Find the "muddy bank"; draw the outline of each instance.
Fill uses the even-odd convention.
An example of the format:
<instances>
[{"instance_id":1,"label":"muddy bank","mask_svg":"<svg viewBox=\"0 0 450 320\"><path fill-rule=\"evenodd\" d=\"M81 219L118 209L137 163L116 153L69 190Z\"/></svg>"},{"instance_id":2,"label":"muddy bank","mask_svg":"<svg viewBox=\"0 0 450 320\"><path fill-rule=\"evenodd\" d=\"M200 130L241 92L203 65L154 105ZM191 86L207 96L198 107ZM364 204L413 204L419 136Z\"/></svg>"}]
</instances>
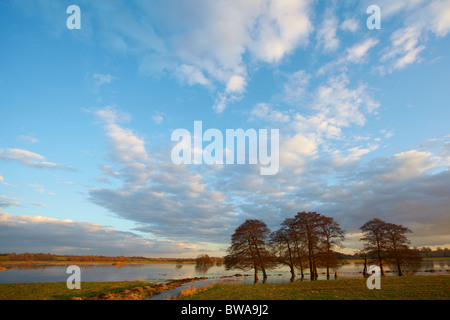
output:
<instances>
[{"instance_id":1,"label":"muddy bank","mask_svg":"<svg viewBox=\"0 0 450 320\"><path fill-rule=\"evenodd\" d=\"M85 298L77 297L73 297L68 300L141 300L150 298L154 295L160 294L164 291L177 288L187 283L197 281L209 279L206 277L197 277L195 278L189 278L170 281L171 282L149 285L144 285L130 289L114 292L103 293L95 296Z\"/></svg>"}]
</instances>

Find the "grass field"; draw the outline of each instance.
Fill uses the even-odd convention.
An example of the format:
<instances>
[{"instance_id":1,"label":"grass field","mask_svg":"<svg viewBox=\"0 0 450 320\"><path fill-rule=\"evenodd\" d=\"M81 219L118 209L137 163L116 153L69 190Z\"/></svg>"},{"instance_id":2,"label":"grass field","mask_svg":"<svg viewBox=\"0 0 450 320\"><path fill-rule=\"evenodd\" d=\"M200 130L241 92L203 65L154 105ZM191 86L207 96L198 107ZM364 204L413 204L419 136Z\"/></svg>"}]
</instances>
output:
<instances>
[{"instance_id":1,"label":"grass field","mask_svg":"<svg viewBox=\"0 0 450 320\"><path fill-rule=\"evenodd\" d=\"M450 276L409 276L405 277L387 277L381 279L381 290L367 290L365 279L348 279L294 282L295 283L237 284L220 283L201 290L192 290L192 294L177 299L192 300L374 300L450 300ZM91 297L109 300L141 299L180 285L184 282L157 285L138 281L123 281L121 282L83 282L81 290L68 290L65 282L49 283L24 283L0 284L0 300L64 300L76 297L85 299Z\"/></svg>"},{"instance_id":2,"label":"grass field","mask_svg":"<svg viewBox=\"0 0 450 320\"><path fill-rule=\"evenodd\" d=\"M142 286L147 286L150 284L137 281L132 282L128 281L121 282L83 282L80 290L69 290L64 282L36 283L22 283L0 284L0 300L66 300L72 297L89 297L108 292L115 292Z\"/></svg>"},{"instance_id":3,"label":"grass field","mask_svg":"<svg viewBox=\"0 0 450 320\"><path fill-rule=\"evenodd\" d=\"M308 281L289 283L243 284L232 284L220 283L208 289L187 297L177 298L181 300L301 300L411 300L446 300L450 299L450 276L410 276L406 277L387 277L381 279L381 290L368 290L365 279L345 279L325 281Z\"/></svg>"},{"instance_id":4,"label":"grass field","mask_svg":"<svg viewBox=\"0 0 450 320\"><path fill-rule=\"evenodd\" d=\"M176 288L184 284L194 281L204 280L207 278L195 278L177 279L162 283L152 283L140 281L97 282L81 282L81 290L69 290L65 282L31 283L22 283L0 284L0 300L66 300L70 299L75 300L141 300L163 292L163 291Z\"/></svg>"}]
</instances>

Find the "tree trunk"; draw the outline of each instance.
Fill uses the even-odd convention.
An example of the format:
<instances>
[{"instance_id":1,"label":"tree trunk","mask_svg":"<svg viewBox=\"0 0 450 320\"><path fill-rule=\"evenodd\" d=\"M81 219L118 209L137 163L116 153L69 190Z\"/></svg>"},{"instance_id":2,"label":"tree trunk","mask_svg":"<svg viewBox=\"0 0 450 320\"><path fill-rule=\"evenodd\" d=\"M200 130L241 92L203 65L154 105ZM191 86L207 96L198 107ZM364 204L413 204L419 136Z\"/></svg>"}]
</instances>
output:
<instances>
[{"instance_id":1,"label":"tree trunk","mask_svg":"<svg viewBox=\"0 0 450 320\"><path fill-rule=\"evenodd\" d=\"M314 279L314 262L312 258L312 252L311 248L308 247L308 251L309 255L308 253L309 262L310 276L310 280L313 281Z\"/></svg>"},{"instance_id":2,"label":"tree trunk","mask_svg":"<svg viewBox=\"0 0 450 320\"><path fill-rule=\"evenodd\" d=\"M403 273L402 272L400 263L398 261L397 265L398 269L398 274L399 276L403 276Z\"/></svg>"},{"instance_id":3,"label":"tree trunk","mask_svg":"<svg viewBox=\"0 0 450 320\"><path fill-rule=\"evenodd\" d=\"M265 270L264 266L261 266L263 274L263 279L264 283L267 278L266 270Z\"/></svg>"},{"instance_id":4,"label":"tree trunk","mask_svg":"<svg viewBox=\"0 0 450 320\"><path fill-rule=\"evenodd\" d=\"M290 282L293 282L295 278L295 271L293 265L290 265L290 271L291 275Z\"/></svg>"},{"instance_id":5,"label":"tree trunk","mask_svg":"<svg viewBox=\"0 0 450 320\"><path fill-rule=\"evenodd\" d=\"M381 276L385 276L383 266L381 255L380 241L381 240L377 239L377 254L379 262L380 272L381 272Z\"/></svg>"},{"instance_id":6,"label":"tree trunk","mask_svg":"<svg viewBox=\"0 0 450 320\"><path fill-rule=\"evenodd\" d=\"M381 276L385 276L384 270L383 267L382 259L381 259L380 255L378 255L379 257L379 264L380 268Z\"/></svg>"},{"instance_id":7,"label":"tree trunk","mask_svg":"<svg viewBox=\"0 0 450 320\"><path fill-rule=\"evenodd\" d=\"M363 273L363 277L366 278L367 276L367 257L368 256L364 255L364 264Z\"/></svg>"},{"instance_id":8,"label":"tree trunk","mask_svg":"<svg viewBox=\"0 0 450 320\"><path fill-rule=\"evenodd\" d=\"M292 254L292 252L288 241L287 244L289 255L289 264L291 275L290 281L293 282L295 278L294 261Z\"/></svg>"}]
</instances>

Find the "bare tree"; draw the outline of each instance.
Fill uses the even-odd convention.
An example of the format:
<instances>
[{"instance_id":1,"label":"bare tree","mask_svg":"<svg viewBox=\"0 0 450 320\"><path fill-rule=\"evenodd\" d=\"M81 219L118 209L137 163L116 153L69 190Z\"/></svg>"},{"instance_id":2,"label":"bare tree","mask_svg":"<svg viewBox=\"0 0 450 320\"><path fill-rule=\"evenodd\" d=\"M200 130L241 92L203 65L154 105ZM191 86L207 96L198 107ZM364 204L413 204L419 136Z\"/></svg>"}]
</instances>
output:
<instances>
[{"instance_id":1,"label":"bare tree","mask_svg":"<svg viewBox=\"0 0 450 320\"><path fill-rule=\"evenodd\" d=\"M239 269L244 271L254 269L254 278L256 283L258 280L258 270L261 270L263 274L263 281L265 282L267 278L266 270L273 268L275 265L274 261L270 253L266 247L266 242L270 234L270 230L264 222L260 220L247 220L237 228L232 236L231 245L228 249L228 254L225 258L225 266L227 270L234 269Z\"/></svg>"},{"instance_id":2,"label":"bare tree","mask_svg":"<svg viewBox=\"0 0 450 320\"><path fill-rule=\"evenodd\" d=\"M388 257L391 259L396 266L398 270L398 275L401 276L403 275L402 269L402 265L408 262L413 262L421 259L420 258L419 255L413 250L409 248L410 241L406 238L406 233L413 233L410 229L401 225L391 223L387 223L384 225L387 243L386 249Z\"/></svg>"},{"instance_id":3,"label":"bare tree","mask_svg":"<svg viewBox=\"0 0 450 320\"><path fill-rule=\"evenodd\" d=\"M304 266L306 263L304 260L307 255L306 250L306 244L303 236L300 232L299 228L297 227L296 218L288 218L283 221L282 226L286 228L289 235L290 242L292 241L294 253L294 260L295 266L300 270L301 276L302 281L304 277Z\"/></svg>"},{"instance_id":4,"label":"bare tree","mask_svg":"<svg viewBox=\"0 0 450 320\"><path fill-rule=\"evenodd\" d=\"M378 261L382 277L385 275L383 267L383 261L387 245L386 230L385 226L386 222L380 219L376 218L367 222L359 228L364 232L364 236L359 240L365 242L364 250L370 255L375 256Z\"/></svg>"},{"instance_id":5,"label":"bare tree","mask_svg":"<svg viewBox=\"0 0 450 320\"><path fill-rule=\"evenodd\" d=\"M208 256L210 255L204 254L200 254L196 259L196 265L211 265L213 264L213 260Z\"/></svg>"},{"instance_id":6,"label":"bare tree","mask_svg":"<svg viewBox=\"0 0 450 320\"><path fill-rule=\"evenodd\" d=\"M323 232L320 227L321 221L321 215L315 212L299 212L295 217L295 222L296 228L305 243L307 249L308 261L310 272L310 279L315 281L318 277L317 266L318 254L320 250L320 240L323 236Z\"/></svg>"},{"instance_id":7,"label":"bare tree","mask_svg":"<svg viewBox=\"0 0 450 320\"><path fill-rule=\"evenodd\" d=\"M293 281L295 278L295 266L296 254L293 241L292 241L289 228L283 227L278 230L272 233L270 239L270 245L272 249L272 254L274 257L276 262L289 266L291 274L290 280Z\"/></svg>"},{"instance_id":8,"label":"bare tree","mask_svg":"<svg viewBox=\"0 0 450 320\"><path fill-rule=\"evenodd\" d=\"M340 227L338 223L331 217L321 216L320 227L323 236L322 243L323 241L324 252L322 255L323 259L322 259L327 271L327 279L330 279L330 273L329 271L330 267L334 267L338 264L338 260L334 250L335 247L343 248L342 247L341 241L344 240L344 231Z\"/></svg>"}]
</instances>

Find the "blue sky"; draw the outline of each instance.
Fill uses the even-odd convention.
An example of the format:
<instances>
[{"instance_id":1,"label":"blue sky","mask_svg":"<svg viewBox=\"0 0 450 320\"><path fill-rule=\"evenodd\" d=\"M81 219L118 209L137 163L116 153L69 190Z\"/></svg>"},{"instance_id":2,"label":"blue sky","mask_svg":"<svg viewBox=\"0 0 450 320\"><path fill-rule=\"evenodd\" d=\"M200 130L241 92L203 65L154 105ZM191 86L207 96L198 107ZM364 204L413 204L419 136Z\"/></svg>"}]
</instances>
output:
<instances>
[{"instance_id":1,"label":"blue sky","mask_svg":"<svg viewBox=\"0 0 450 320\"><path fill-rule=\"evenodd\" d=\"M347 232L346 251L359 249L359 226L375 217L408 226L415 232L409 236L415 246L450 246L450 172L449 92L450 56L450 1L384 1L266 1L107 1L99 0L43 1L8 0L0 2L0 252L48 252L59 253L166 256L195 256L201 252L222 256L234 229L247 218L263 219L274 231L284 219L302 211L316 211L335 218ZM173 164L170 157L172 131L182 127L192 132L194 121L202 120L204 129L280 129L280 171L275 176L261 176L256 165L203 166ZM81 30L68 30L66 8L73 3L81 8ZM368 30L366 7L375 4L381 8L381 30Z\"/></svg>"}]
</instances>

